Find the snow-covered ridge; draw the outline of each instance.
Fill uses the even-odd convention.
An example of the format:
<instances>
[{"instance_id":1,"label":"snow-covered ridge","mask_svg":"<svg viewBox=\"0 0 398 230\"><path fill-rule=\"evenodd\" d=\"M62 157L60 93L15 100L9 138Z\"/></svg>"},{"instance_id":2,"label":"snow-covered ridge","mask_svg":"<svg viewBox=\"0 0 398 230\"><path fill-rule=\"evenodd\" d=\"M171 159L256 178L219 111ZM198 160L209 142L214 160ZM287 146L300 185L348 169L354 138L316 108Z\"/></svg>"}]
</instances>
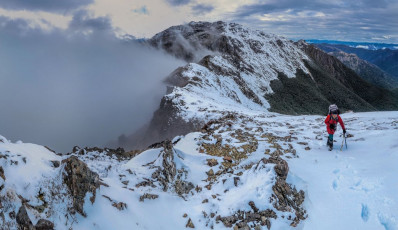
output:
<instances>
[{"instance_id":1,"label":"snow-covered ridge","mask_svg":"<svg viewBox=\"0 0 398 230\"><path fill-rule=\"evenodd\" d=\"M250 29L234 23L217 22L213 23L201 22L192 22L186 25L172 27L154 36L150 42L155 46L160 47L173 54L189 61L194 61L198 63L191 63L175 72L169 76L169 82L186 82L186 84L178 84L165 98L176 106L181 116L187 120L197 119L202 121L212 114L215 114L208 111L240 111L247 108L259 111L267 111L270 106L264 96L273 92L270 86L270 82L278 78L278 74L283 74L290 78L295 77L297 70L301 70L305 73L310 74L303 61L310 58L291 41L283 37Z\"/></svg>"},{"instance_id":2,"label":"snow-covered ridge","mask_svg":"<svg viewBox=\"0 0 398 230\"><path fill-rule=\"evenodd\" d=\"M12 143L1 137L0 146L0 167L2 187L0 195L9 198L1 200L4 206L1 211L7 218L2 225L10 228L38 226L40 221L46 221L59 229L115 229L129 229L132 225L140 228L157 229L180 229L190 223L200 229L208 228L223 229L237 224L244 226L249 221L256 225L270 226L274 224L283 226L296 225L305 218L305 212L301 206L304 199L303 192L299 192L285 182L289 170L285 161L270 151L264 156L264 146L259 147L256 138L273 138L272 134L267 134L260 128L256 127L259 123L248 120L249 124L242 125L245 119L229 115L216 123L208 124L206 131L193 133L183 137L177 137L173 140L155 144L148 150L131 159L119 158L108 150L75 148L73 153L58 155L44 147L20 142ZM99 186L81 196L79 191L69 189L68 181L76 179L74 175L65 177L65 173L76 167L80 168L75 173L86 171L85 175L95 175L102 181ZM99 183L86 177L89 189ZM269 145L281 150L275 139L272 139ZM78 181L74 181L78 188L85 187ZM249 136L243 133L243 129L251 130ZM230 122L238 123L231 130ZM222 144L216 141L221 138ZM24 177L30 174L34 177Z\"/></svg>"},{"instance_id":3,"label":"snow-covered ridge","mask_svg":"<svg viewBox=\"0 0 398 230\"><path fill-rule=\"evenodd\" d=\"M12 143L0 136L0 208L2 229L15 229L22 221L15 216L25 216L19 211L23 206L33 225L38 225L40 219L52 222L57 229L131 229L132 225L140 229L182 229L193 226L197 229L230 229L235 226L253 229L396 229L398 208L396 194L398 190L395 178L397 174L398 147L395 134L398 129L398 112L349 113L341 115L348 130L348 149L340 150L341 139L339 129L335 136L335 149L330 153L325 146L327 134L323 126L324 116L292 116L257 113L248 110L244 113L228 115L208 123L201 131L178 137L171 141L156 144L135 157L121 158L107 150L95 149L79 149L68 155L58 155L42 146L20 142ZM94 202L89 201L93 194L89 192L85 195L84 209L85 217L79 213L70 213L74 201L63 178L66 159L77 158L102 180L102 186L97 188Z\"/></svg>"}]
</instances>

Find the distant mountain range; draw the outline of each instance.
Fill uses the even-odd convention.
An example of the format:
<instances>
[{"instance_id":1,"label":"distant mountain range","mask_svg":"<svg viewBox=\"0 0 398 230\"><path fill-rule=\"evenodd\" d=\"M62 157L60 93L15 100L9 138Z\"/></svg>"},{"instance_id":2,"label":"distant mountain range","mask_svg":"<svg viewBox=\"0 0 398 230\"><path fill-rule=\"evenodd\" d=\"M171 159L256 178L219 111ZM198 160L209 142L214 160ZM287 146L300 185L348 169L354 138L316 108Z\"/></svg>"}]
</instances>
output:
<instances>
[{"instance_id":1,"label":"distant mountain range","mask_svg":"<svg viewBox=\"0 0 398 230\"><path fill-rule=\"evenodd\" d=\"M384 71L391 75L398 81L398 50L382 49L384 50L370 50L359 48L353 48L346 45L327 44L323 43L321 44L316 44L317 47L328 53L331 52L343 52L356 55L360 58L377 66Z\"/></svg>"},{"instance_id":2,"label":"distant mountain range","mask_svg":"<svg viewBox=\"0 0 398 230\"><path fill-rule=\"evenodd\" d=\"M354 48L358 48L372 50L386 49L397 50L398 48L398 44L377 43L361 42L342 41L330 40L322 40L310 39L305 41L308 43L313 44L320 44L324 43L326 44L341 45L345 45Z\"/></svg>"},{"instance_id":3,"label":"distant mountain range","mask_svg":"<svg viewBox=\"0 0 398 230\"><path fill-rule=\"evenodd\" d=\"M382 70L377 66L373 64L359 58L356 54L350 53L346 53L342 51L336 52L329 52L328 54L334 56L340 60L344 64L348 67L352 69L361 77L371 83L387 89L398 89L398 79Z\"/></svg>"}]
</instances>

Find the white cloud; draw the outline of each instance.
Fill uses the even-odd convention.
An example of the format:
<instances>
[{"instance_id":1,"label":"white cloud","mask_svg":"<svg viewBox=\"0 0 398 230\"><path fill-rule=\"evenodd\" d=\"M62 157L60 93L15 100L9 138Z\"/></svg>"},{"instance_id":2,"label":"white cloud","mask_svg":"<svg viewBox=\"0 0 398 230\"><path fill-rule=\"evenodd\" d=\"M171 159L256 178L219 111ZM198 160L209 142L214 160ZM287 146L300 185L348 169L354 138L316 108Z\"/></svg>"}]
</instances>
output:
<instances>
[{"instance_id":1,"label":"white cloud","mask_svg":"<svg viewBox=\"0 0 398 230\"><path fill-rule=\"evenodd\" d=\"M44 30L48 31L54 28L67 29L69 21L73 18L70 15L66 16L58 14L41 11L37 11L33 12L34 11L18 10L7 10L0 8L0 15L6 17L10 19L21 19L26 20L29 24L29 28L40 28Z\"/></svg>"}]
</instances>

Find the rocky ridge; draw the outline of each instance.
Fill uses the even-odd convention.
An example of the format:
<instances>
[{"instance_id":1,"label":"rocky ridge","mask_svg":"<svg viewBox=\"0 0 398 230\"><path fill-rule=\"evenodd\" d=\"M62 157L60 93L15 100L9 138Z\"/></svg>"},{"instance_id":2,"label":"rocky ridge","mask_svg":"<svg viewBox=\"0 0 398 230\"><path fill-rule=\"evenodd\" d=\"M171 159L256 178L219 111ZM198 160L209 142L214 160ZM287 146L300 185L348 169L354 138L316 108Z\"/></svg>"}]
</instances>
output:
<instances>
[{"instance_id":1,"label":"rocky ridge","mask_svg":"<svg viewBox=\"0 0 398 230\"><path fill-rule=\"evenodd\" d=\"M134 212L140 203L153 205L160 200L169 199L175 195L178 199L172 198L177 205L185 208L180 209L189 215L191 221L187 225L201 228L214 226L239 227L271 226L276 220L286 222L287 226L295 226L307 217L303 207L304 193L286 182L288 168L285 159L297 156L294 142L296 138L294 132L281 136L269 131L278 123L266 121L269 117L265 116L258 121L239 113L230 113L218 119L210 121L197 133L193 133L185 137L179 136L172 140L154 144L140 154L125 158L118 157L123 151L95 148L75 148L71 153L58 155L43 147L30 144L5 142L0 144L2 157L0 161L6 183L13 167L16 173L23 174L24 165L10 165L18 157L25 157L28 165L30 161L31 151L16 151L16 149L29 149L36 148L42 154L41 163L46 165L52 180L55 184L42 184L32 185L29 194L24 194L13 200L4 199L11 191L17 193L10 184L5 184L1 192L2 213L5 218L4 226L28 226L38 228L37 226L52 226L56 229L68 228L90 219L94 213L84 209L94 207L99 210L104 209L114 212ZM235 200L230 198L236 193L246 190L253 181L260 184L262 198ZM193 206L201 206L203 217L199 218L189 209ZM35 196L42 200L42 212L38 211ZM9 218L11 212L18 213L18 220ZM42 172L42 176L35 181L44 181L46 173ZM229 205L232 211L222 211Z\"/></svg>"},{"instance_id":2,"label":"rocky ridge","mask_svg":"<svg viewBox=\"0 0 398 230\"><path fill-rule=\"evenodd\" d=\"M367 81L379 86L387 89L391 89L398 88L398 80L393 77L389 74L385 72L375 65L368 62L359 58L356 54L352 54L346 53L342 51L336 52L329 52L328 54L336 57L343 63L347 66L352 69L360 76Z\"/></svg>"},{"instance_id":3,"label":"rocky ridge","mask_svg":"<svg viewBox=\"0 0 398 230\"><path fill-rule=\"evenodd\" d=\"M282 73L291 78L295 77L296 71L300 70L309 74L304 61L309 59L307 55L292 42L285 38L244 27L238 24L221 22L210 23L206 22L192 22L186 25L175 26L155 35L148 43L190 63L177 69L167 77L166 82L170 85L167 94L162 99L159 109L155 112L151 122L144 135L135 136L129 140L135 148L144 148L151 143L150 138L154 141L159 141L199 129L205 122L218 117L226 111L240 111L248 109L259 111L266 111L271 107L264 96L273 92L269 82L278 79L278 74Z\"/></svg>"},{"instance_id":4,"label":"rocky ridge","mask_svg":"<svg viewBox=\"0 0 398 230\"><path fill-rule=\"evenodd\" d=\"M267 112L269 111L287 114L324 114L329 104L338 103L342 111L352 110L357 111L389 110L398 109L398 100L394 94L384 89L379 88L365 81L352 70L348 68L336 58L303 41L294 42L282 37L251 29L234 23L216 22L192 22L185 25L174 26L156 35L148 41L150 45L163 50L190 63L185 66L178 68L167 77L166 81L169 85L167 93L162 99L159 108L155 113L149 125L143 130L129 137L127 148L144 148L153 142L171 139L175 136L199 130L206 122L220 117L230 112L239 112L247 110Z\"/></svg>"}]
</instances>

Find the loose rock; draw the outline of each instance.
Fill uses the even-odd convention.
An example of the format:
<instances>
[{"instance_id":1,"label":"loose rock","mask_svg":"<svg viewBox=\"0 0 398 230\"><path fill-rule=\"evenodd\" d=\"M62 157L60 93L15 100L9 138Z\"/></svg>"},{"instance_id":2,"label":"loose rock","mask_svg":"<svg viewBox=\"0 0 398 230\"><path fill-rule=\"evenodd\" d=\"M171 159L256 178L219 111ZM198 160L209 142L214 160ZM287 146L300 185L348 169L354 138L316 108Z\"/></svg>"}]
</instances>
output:
<instances>
[{"instance_id":1,"label":"loose rock","mask_svg":"<svg viewBox=\"0 0 398 230\"><path fill-rule=\"evenodd\" d=\"M218 161L216 159L212 158L213 159L207 159L207 164L211 167L218 165Z\"/></svg>"},{"instance_id":2,"label":"loose rock","mask_svg":"<svg viewBox=\"0 0 398 230\"><path fill-rule=\"evenodd\" d=\"M140 196L139 200L141 201L139 202L142 202L146 199L157 199L159 196L155 194L153 194L145 193L144 195Z\"/></svg>"},{"instance_id":3,"label":"loose rock","mask_svg":"<svg viewBox=\"0 0 398 230\"><path fill-rule=\"evenodd\" d=\"M190 217L186 225L187 228L195 228L195 227Z\"/></svg>"},{"instance_id":4,"label":"loose rock","mask_svg":"<svg viewBox=\"0 0 398 230\"><path fill-rule=\"evenodd\" d=\"M54 225L51 221L43 219L40 219L37 223L35 227L36 229L37 230L52 230L54 229Z\"/></svg>"}]
</instances>

